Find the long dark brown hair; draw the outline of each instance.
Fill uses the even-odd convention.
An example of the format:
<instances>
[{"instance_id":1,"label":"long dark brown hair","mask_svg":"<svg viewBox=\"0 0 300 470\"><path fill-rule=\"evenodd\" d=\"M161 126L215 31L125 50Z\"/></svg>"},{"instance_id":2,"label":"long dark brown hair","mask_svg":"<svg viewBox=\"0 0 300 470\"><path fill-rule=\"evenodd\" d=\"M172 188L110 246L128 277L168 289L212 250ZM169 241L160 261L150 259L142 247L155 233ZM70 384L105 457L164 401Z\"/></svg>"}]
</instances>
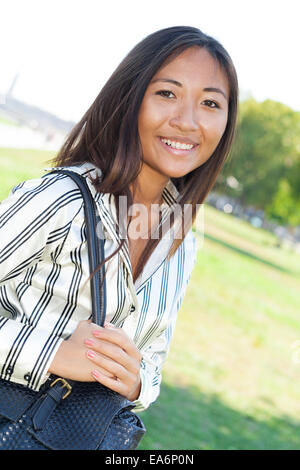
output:
<instances>
[{"instance_id":1,"label":"long dark brown hair","mask_svg":"<svg viewBox=\"0 0 300 470\"><path fill-rule=\"evenodd\" d=\"M142 166L143 156L138 131L138 115L145 92L152 78L161 67L188 48L194 46L204 47L220 65L226 74L230 91L227 126L217 147L209 159L202 165L181 178L171 178L180 194L179 205L192 204L192 212L191 227L196 218L198 205L203 203L215 183L216 179L224 164L232 144L236 125L238 102L238 83L235 68L228 53L218 41L194 27L184 26L177 26L160 30L149 35L136 45L123 60L108 80L93 103L81 119L73 128L56 156L51 162L55 166L70 166L89 161L102 170L101 178L94 178L92 182L97 191L114 195L117 209L120 195L127 196L128 208L133 204L133 197L128 185L134 185ZM135 270L134 281L138 278L151 254L161 238L156 239L150 238ZM169 251L168 259L174 254L184 239L176 237ZM114 254L120 249L125 240L125 238Z\"/></svg>"}]
</instances>

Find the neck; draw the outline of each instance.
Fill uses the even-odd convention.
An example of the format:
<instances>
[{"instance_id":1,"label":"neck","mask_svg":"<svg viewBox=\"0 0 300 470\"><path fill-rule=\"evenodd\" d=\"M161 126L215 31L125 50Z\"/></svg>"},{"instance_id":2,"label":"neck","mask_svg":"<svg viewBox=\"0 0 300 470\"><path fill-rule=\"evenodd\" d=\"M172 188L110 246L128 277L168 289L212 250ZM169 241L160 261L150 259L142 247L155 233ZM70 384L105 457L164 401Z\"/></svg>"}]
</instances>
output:
<instances>
[{"instance_id":1,"label":"neck","mask_svg":"<svg viewBox=\"0 0 300 470\"><path fill-rule=\"evenodd\" d=\"M142 169L137 178L134 184L130 186L133 196L133 202L135 203L142 204L149 208L153 204L162 204L162 194L164 189L166 185L169 180L169 178L163 175L159 174L154 170L146 164L144 162Z\"/></svg>"}]
</instances>

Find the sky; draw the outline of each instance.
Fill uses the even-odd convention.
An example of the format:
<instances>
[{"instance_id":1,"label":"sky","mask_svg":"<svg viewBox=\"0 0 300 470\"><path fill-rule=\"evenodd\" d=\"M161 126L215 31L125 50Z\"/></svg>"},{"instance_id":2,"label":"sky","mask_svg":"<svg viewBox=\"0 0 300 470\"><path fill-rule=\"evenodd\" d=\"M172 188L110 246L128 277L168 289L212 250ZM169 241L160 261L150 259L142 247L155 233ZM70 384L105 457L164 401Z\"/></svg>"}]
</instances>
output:
<instances>
[{"instance_id":1,"label":"sky","mask_svg":"<svg viewBox=\"0 0 300 470\"><path fill-rule=\"evenodd\" d=\"M165 27L187 25L196 27L220 41L232 57L239 79L241 100L251 95L259 101L270 99L283 103L300 112L300 62L299 58L300 34L299 22L300 12L300 0L150 0L6 0L0 0L1 23L0 28L0 93L6 94L13 80L17 76L13 94L17 98L30 104L36 105L66 120L79 121L116 67L130 50L147 35Z\"/></svg>"}]
</instances>

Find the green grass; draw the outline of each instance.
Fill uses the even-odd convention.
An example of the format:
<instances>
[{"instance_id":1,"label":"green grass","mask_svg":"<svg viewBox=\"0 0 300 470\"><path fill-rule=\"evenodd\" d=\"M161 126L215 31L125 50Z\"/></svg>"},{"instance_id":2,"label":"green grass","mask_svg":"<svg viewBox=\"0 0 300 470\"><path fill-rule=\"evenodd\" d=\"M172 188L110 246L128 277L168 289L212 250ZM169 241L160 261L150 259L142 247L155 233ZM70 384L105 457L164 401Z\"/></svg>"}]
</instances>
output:
<instances>
[{"instance_id":1,"label":"green grass","mask_svg":"<svg viewBox=\"0 0 300 470\"><path fill-rule=\"evenodd\" d=\"M43 168L51 166L47 161L55 156L55 152L51 151L44 151L33 149L22 149L0 148L0 201L6 197L13 186L27 179L35 178L44 174Z\"/></svg>"},{"instance_id":2,"label":"green grass","mask_svg":"<svg viewBox=\"0 0 300 470\"><path fill-rule=\"evenodd\" d=\"M205 211L205 237L203 245L199 250L196 264L178 320L169 358L165 366L162 392L157 403L141 414L150 431L140 446L145 449L300 449L300 363L293 362L294 342L300 339L299 301L300 269L300 256L286 250L275 248L275 238L270 234L206 206Z\"/></svg>"},{"instance_id":3,"label":"green grass","mask_svg":"<svg viewBox=\"0 0 300 470\"><path fill-rule=\"evenodd\" d=\"M271 233L255 228L245 222L205 205L205 237L203 245L199 247L197 261L178 320L169 356L163 372L163 382L160 397L149 409L140 414L148 430L139 448L147 449L300 449L300 350L295 362L295 341L300 340L299 297L300 273L300 256L290 250L276 247L276 239ZM2 197L9 191L8 180L13 185L21 181L41 174L41 168L49 165L40 162L50 158L50 153L0 150L0 185Z\"/></svg>"}]
</instances>

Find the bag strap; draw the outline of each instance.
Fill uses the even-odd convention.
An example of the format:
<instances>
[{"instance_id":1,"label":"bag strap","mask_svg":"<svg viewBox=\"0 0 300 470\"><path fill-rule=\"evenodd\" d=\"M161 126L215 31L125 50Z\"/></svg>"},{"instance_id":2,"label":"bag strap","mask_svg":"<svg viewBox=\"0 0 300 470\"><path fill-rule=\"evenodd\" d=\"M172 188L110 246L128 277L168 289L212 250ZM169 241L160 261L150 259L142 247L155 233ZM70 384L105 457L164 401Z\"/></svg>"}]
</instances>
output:
<instances>
[{"instance_id":1,"label":"bag strap","mask_svg":"<svg viewBox=\"0 0 300 470\"><path fill-rule=\"evenodd\" d=\"M59 173L64 174L72 178L79 188L81 192L84 202L84 207L90 271L91 275L104 258L104 240L101 221L94 198L92 196L84 177L72 171L58 169L46 174ZM46 392L40 399L32 411L32 422L35 430L41 430L45 424L48 418L58 405L68 396L76 382L65 378L55 376L51 375L45 384ZM105 266L103 265L100 270L98 269L90 281L92 302L92 321L103 328L106 314L106 293Z\"/></svg>"},{"instance_id":2,"label":"bag strap","mask_svg":"<svg viewBox=\"0 0 300 470\"><path fill-rule=\"evenodd\" d=\"M90 272L92 274L96 268L104 259L104 238L102 229L102 225L98 210L94 199L84 177L79 174L69 170L64 170L58 169L46 174L59 173L64 174L72 178L73 180L78 186L81 192L84 202L84 207L88 248ZM105 268L105 263L101 268L97 270L90 283L91 287L92 309L92 322L103 327L104 325L106 314L106 291Z\"/></svg>"}]
</instances>

